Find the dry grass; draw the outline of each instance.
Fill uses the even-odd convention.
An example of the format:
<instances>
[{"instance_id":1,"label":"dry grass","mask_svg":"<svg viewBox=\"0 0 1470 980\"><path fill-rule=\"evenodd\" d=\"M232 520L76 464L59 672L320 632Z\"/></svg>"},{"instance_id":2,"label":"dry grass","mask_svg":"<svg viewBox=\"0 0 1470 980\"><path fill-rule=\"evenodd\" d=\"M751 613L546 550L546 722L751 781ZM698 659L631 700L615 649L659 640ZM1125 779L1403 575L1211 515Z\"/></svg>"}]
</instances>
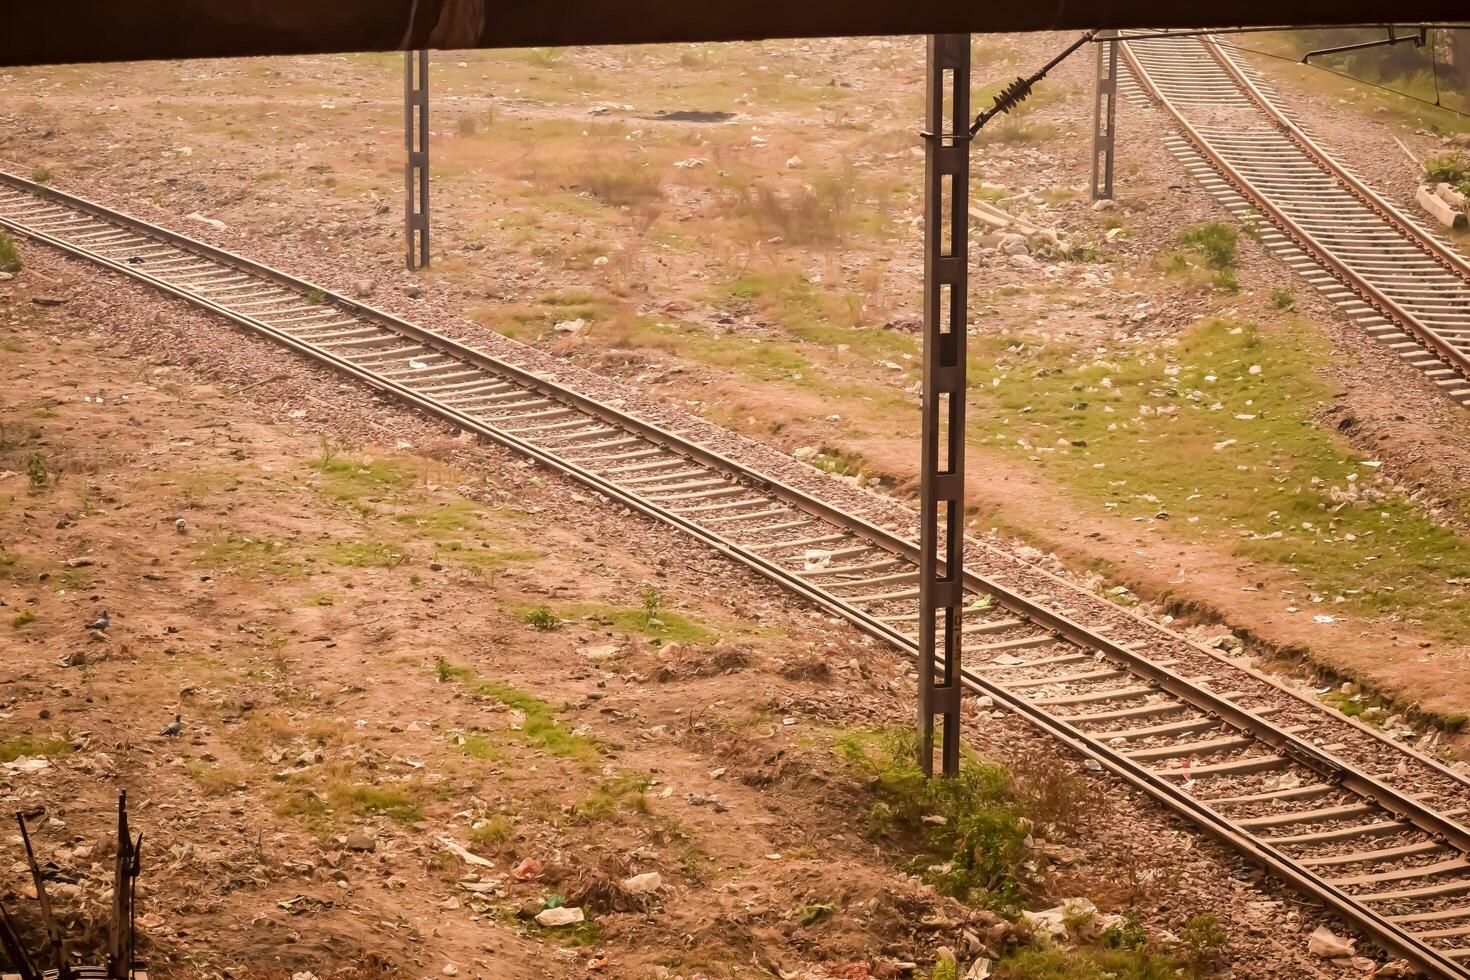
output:
<instances>
[{"instance_id":1,"label":"dry grass","mask_svg":"<svg viewBox=\"0 0 1470 980\"><path fill-rule=\"evenodd\" d=\"M730 208L736 215L750 219L763 236L778 236L784 243L794 245L835 244L844 240L850 232L856 198L854 181L850 173L820 178L787 190L778 190L767 184L746 184L734 189Z\"/></svg>"}]
</instances>

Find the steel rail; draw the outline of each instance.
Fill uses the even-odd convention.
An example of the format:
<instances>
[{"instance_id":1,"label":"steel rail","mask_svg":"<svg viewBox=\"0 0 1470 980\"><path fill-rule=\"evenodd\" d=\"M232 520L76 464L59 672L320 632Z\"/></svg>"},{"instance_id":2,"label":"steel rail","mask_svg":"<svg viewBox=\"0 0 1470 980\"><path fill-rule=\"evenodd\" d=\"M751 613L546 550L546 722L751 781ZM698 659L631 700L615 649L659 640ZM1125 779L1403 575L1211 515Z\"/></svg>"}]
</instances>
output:
<instances>
[{"instance_id":1,"label":"steel rail","mask_svg":"<svg viewBox=\"0 0 1470 980\"><path fill-rule=\"evenodd\" d=\"M1290 215L1242 173L1187 119L1138 59L1127 41L1121 45L1135 78L1170 116L1193 147L1241 194L1301 249L1392 323L1413 336L1430 351L1470 379L1470 357L1452 345L1410 311L1366 279ZM1470 283L1470 267L1351 175L1271 105L1234 63L1225 59L1212 40L1200 41L1250 100L1255 101L1300 149L1340 181L1349 192L1387 219L1395 229L1444 266Z\"/></svg>"},{"instance_id":2,"label":"steel rail","mask_svg":"<svg viewBox=\"0 0 1470 980\"><path fill-rule=\"evenodd\" d=\"M913 542L607 404L569 390L545 378L349 298L333 295L309 282L70 195L0 172L0 187L5 184L297 292L322 294L335 306L491 374L511 379L533 391L774 497L805 514L850 533L914 565L921 551ZM419 410L527 456L644 515L682 531L915 658L918 645L894 627L762 555L579 464L251 316L131 265L0 215L1 226L159 288L394 397ZM1247 858L1355 924L1384 948L1442 976L1470 977L1456 962L1412 936L1278 848L1258 838L1166 778L972 668L962 672L965 688L988 696L1197 825ZM1461 851L1470 853L1470 833L1430 806L1397 791L1253 713L1047 607L967 569L962 574L967 589L992 596L999 605L1083 649L1102 653L1157 688L1261 742L1275 751Z\"/></svg>"},{"instance_id":3,"label":"steel rail","mask_svg":"<svg viewBox=\"0 0 1470 980\"><path fill-rule=\"evenodd\" d=\"M1283 112L1240 67L1234 58L1218 44L1214 37L1207 35L1204 39L1207 49L1251 100L1257 104L1295 143L1327 169L1351 192L1446 269L1470 281L1470 262L1426 231L1394 205L1342 165Z\"/></svg>"}]
</instances>

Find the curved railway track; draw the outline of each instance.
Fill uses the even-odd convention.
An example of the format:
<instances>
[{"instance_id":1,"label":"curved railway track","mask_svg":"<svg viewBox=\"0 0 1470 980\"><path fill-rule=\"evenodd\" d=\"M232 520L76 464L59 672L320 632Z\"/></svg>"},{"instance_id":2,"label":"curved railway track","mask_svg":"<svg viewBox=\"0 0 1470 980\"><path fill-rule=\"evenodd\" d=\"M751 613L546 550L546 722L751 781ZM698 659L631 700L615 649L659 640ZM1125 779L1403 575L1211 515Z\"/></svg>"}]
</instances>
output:
<instances>
[{"instance_id":1,"label":"curved railway track","mask_svg":"<svg viewBox=\"0 0 1470 980\"><path fill-rule=\"evenodd\" d=\"M1120 610L1002 552L976 543L966 573L967 688L1010 709L1180 814L1336 913L1385 949L1437 976L1470 977L1470 854L1470 832L1458 821L1470 805L1470 781L1436 762L1283 689L1251 671ZM275 270L66 194L0 173L0 226L176 296L414 407L533 458L632 509L673 526L916 657L918 548L899 534L673 433L467 346Z\"/></svg>"},{"instance_id":2,"label":"curved railway track","mask_svg":"<svg viewBox=\"0 0 1470 980\"><path fill-rule=\"evenodd\" d=\"M1372 335L1426 374L1433 383L1454 400L1470 407L1470 264L1329 156L1307 129L1290 118L1272 98L1265 83L1210 38L1150 38L1136 35L1120 46L1136 83L1172 118L1183 137L1169 142L1191 172L1245 223L1262 228L1261 240Z\"/></svg>"}]
</instances>

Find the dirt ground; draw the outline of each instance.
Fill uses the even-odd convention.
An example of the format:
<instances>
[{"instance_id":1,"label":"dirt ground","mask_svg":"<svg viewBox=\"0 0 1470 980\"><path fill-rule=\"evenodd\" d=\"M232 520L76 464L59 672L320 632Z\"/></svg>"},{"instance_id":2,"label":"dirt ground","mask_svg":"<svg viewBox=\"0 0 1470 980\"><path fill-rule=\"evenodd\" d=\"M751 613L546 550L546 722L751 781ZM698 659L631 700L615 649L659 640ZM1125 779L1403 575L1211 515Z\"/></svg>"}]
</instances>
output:
<instances>
[{"instance_id":1,"label":"dirt ground","mask_svg":"<svg viewBox=\"0 0 1470 980\"><path fill-rule=\"evenodd\" d=\"M922 47L912 38L443 54L434 58L434 268L411 277L401 272L399 58L379 55L15 70L0 79L16 96L1 114L0 152L15 167L291 269L501 351L508 335L586 369L588 384L633 385L662 407L684 411L904 496L912 487L917 412L918 144ZM1120 114L1117 208L1094 212L1086 202L1090 62L1066 61L1016 117L976 144L977 193L1040 225L1054 227L1095 262L999 253L976 236L973 365L984 371L1050 371L1056 354L1078 363L1155 355L1213 317L1260 323L1270 344L1280 325L1311 331L1323 346L1304 374L1318 389L1306 422L1330 433L1342 452L1379 464L1377 483L1435 525L1462 533L1467 524L1465 413L1346 321L1244 234L1239 237L1236 289L1221 291L1166 271L1180 229L1229 219L1164 150L1160 113L1128 104ZM1464 632L1426 622L1465 602L1458 563L1337 609L1324 627L1295 599L1324 589L1287 551L1267 561L1240 554L1232 528L1193 529L1105 503L1003 439L1016 420L980 389L974 394L970 489L976 530L996 527L1169 611L1235 627L1263 657L1298 656L1448 718L1470 703ZM1048 58L1068 38L1043 34L976 39L976 95ZM1379 161L1391 157L1384 119L1340 112L1318 131ZM1441 138L1401 124L1394 132L1427 154ZM1367 161L1370 176L1398 182L1403 166Z\"/></svg>"},{"instance_id":2,"label":"dirt ground","mask_svg":"<svg viewBox=\"0 0 1470 980\"><path fill-rule=\"evenodd\" d=\"M67 260L37 255L22 275L0 285L6 376L0 551L0 699L3 809L26 812L43 859L56 863L61 916L95 938L110 865L105 861L116 788L128 789L133 826L145 834L140 926L146 952L160 977L411 976L889 976L951 950L966 960L1007 939L995 916L951 901L909 874L907 852L853 818L873 803L865 777L835 751L842 739L907 721L913 674L885 650L658 527L630 519L491 447L473 446L350 389L312 420L244 380L269 347L235 337L210 360L127 337L122 320L148 318L176 335L216 336L214 321L127 283L100 284ZM1159 937L1204 914L1223 925L1207 974L1247 977L1360 976L1362 966L1307 958L1304 936L1323 919L1216 848L997 712L975 711L967 740L998 763L1075 782L1073 801L1027 860L1040 871L1032 907L1083 894L1107 911L1133 909ZM557 929L523 918L560 902L585 910L586 923ZM17 838L8 835L4 889L24 892ZM320 388L325 378L301 364L281 362L288 383ZM618 883L656 871L657 890L632 894ZM562 624L537 630L542 605ZM183 732L161 735L177 713ZM106 630L86 628L106 609Z\"/></svg>"},{"instance_id":3,"label":"dirt ground","mask_svg":"<svg viewBox=\"0 0 1470 980\"><path fill-rule=\"evenodd\" d=\"M406 976L881 976L991 949L994 919L919 884L904 848L866 828L871 789L838 750L853 733L907 722L913 684L907 664L746 575L491 448L472 446L130 283L97 281L82 267L26 247L26 271L0 285L3 428L0 491L0 797L28 813L45 853L86 877L65 899L95 923L112 790L125 785L146 844L142 926L163 977ZM249 254L506 354L521 340L557 357L563 379L710 432L717 423L901 496L913 477L918 48L900 39L447 55L436 60L435 267L414 277L400 272L397 59L372 56L17 71L1 75L0 150L6 165ZM1208 317L1272 320L1272 290L1294 289L1294 313L1328 340L1319 371L1333 386L1311 416L1343 450L1380 460L1386 485L1451 533L1463 525L1464 414L1352 329L1242 235L1236 292L1216 292L1160 273L1179 226L1224 218L1158 144L1158 114L1124 112L1118 208L1092 212L1083 198L1088 65L1070 62L1012 133L979 147L976 171L1004 207L1058 227L1104 256L1095 262L977 252L975 344L988 372L1037 339L1072 358L1143 358ZM1249 560L1154 515L1108 510L1027 454L974 444L975 528L1059 554L1079 577L1235 626L1263 651L1298 651L1449 715L1470 703L1464 646L1394 611L1319 625L1297 607L1307 576L1289 563ZM1226 926L1207 973L1238 977L1359 976L1372 962L1329 964L1304 954L1317 915L1174 822L999 715L977 711L968 738L1016 772L1056 771L1086 787L1077 810L1027 857L1045 872L1029 908L1084 894L1106 911L1136 910L1152 935L1166 938L1203 913ZM746 184L810 202L815 223L846 181L858 187L840 236L814 241ZM980 77L999 80L1050 55L1058 37L986 39ZM563 903L586 909L586 925L546 928L523 916ZM985 436L1023 418L982 404ZM617 883L656 870L661 888L635 896ZM689 108L735 112L728 123L666 117ZM104 633L83 628L105 607L113 619ZM178 712L180 737L157 735Z\"/></svg>"}]
</instances>

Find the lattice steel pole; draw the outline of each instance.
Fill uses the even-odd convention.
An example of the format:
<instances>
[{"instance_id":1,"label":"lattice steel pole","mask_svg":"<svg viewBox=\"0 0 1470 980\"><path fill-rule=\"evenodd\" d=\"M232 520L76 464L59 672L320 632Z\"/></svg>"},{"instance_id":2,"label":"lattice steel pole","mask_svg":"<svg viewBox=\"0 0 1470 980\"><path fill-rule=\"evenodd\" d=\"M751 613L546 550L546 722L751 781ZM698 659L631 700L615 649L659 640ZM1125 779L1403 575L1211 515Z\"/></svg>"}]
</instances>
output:
<instances>
[{"instance_id":1,"label":"lattice steel pole","mask_svg":"<svg viewBox=\"0 0 1470 980\"><path fill-rule=\"evenodd\" d=\"M1118 57L1116 31L1101 32L1095 44L1096 54L1096 77L1093 127L1092 170L1092 200L1113 198L1113 188Z\"/></svg>"},{"instance_id":2,"label":"lattice steel pole","mask_svg":"<svg viewBox=\"0 0 1470 980\"><path fill-rule=\"evenodd\" d=\"M409 270L429 266L429 147L428 50L404 52L404 79L405 133L406 162L405 167L405 213L406 263Z\"/></svg>"},{"instance_id":3,"label":"lattice steel pole","mask_svg":"<svg viewBox=\"0 0 1470 980\"><path fill-rule=\"evenodd\" d=\"M941 753L943 774L954 775L959 769L960 715L961 619L963 602L964 440L967 300L970 34L932 35L928 40L926 91L924 238L925 253L921 489L919 664L919 761L924 773L933 775L935 718L942 719Z\"/></svg>"}]
</instances>

